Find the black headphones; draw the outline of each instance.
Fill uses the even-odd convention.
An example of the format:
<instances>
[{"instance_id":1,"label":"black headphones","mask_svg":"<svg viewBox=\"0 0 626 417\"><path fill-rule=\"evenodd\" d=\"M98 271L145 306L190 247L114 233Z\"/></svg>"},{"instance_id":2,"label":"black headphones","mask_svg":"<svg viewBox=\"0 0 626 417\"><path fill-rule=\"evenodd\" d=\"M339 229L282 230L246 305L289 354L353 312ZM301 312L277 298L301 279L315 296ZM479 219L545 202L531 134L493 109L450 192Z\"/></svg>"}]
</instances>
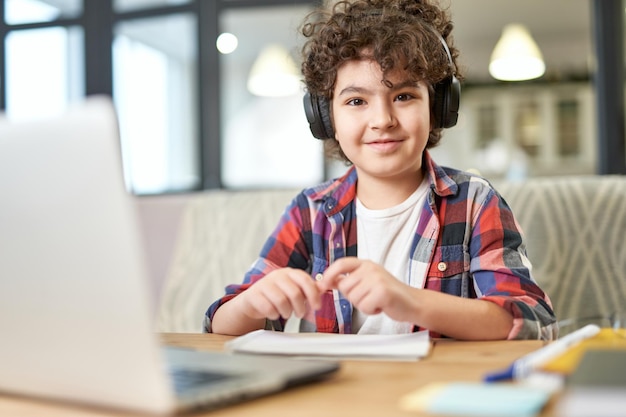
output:
<instances>
[{"instance_id":1,"label":"black headphones","mask_svg":"<svg viewBox=\"0 0 626 417\"><path fill-rule=\"evenodd\" d=\"M435 89L433 101L434 123L434 128L448 128L453 127L457 123L460 100L460 83L453 73L435 85ZM332 124L329 99L322 97L318 97L306 92L303 99L304 108L307 120L310 126L310 130L315 138L324 139L334 138L334 129ZM444 39L437 33L448 58L451 70L453 68L453 63L450 51Z\"/></svg>"}]
</instances>

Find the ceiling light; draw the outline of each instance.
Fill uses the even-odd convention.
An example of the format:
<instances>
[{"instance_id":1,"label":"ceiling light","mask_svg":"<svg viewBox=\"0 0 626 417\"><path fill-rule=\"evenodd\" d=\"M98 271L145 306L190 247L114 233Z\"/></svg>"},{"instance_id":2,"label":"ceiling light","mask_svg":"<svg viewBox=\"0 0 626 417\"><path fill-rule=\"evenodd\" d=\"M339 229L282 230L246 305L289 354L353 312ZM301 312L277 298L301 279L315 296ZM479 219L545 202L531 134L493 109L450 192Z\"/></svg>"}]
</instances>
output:
<instances>
[{"instance_id":1,"label":"ceiling light","mask_svg":"<svg viewBox=\"0 0 626 417\"><path fill-rule=\"evenodd\" d=\"M490 74L496 79L506 81L520 81L534 79L542 76L545 72L545 64L540 50L527 29L522 24L508 24L503 30L502 35L496 45L492 53L489 68Z\"/></svg>"},{"instance_id":2,"label":"ceiling light","mask_svg":"<svg viewBox=\"0 0 626 417\"><path fill-rule=\"evenodd\" d=\"M293 59L285 48L279 45L272 44L265 47L258 56L251 69L248 80L247 86L249 91L254 95L268 97L279 97L293 95L300 91L300 75L297 67Z\"/></svg>"},{"instance_id":3,"label":"ceiling light","mask_svg":"<svg viewBox=\"0 0 626 417\"><path fill-rule=\"evenodd\" d=\"M216 42L216 46L220 53L225 54L229 54L235 51L238 45L238 39L233 33L224 32L218 36Z\"/></svg>"}]
</instances>

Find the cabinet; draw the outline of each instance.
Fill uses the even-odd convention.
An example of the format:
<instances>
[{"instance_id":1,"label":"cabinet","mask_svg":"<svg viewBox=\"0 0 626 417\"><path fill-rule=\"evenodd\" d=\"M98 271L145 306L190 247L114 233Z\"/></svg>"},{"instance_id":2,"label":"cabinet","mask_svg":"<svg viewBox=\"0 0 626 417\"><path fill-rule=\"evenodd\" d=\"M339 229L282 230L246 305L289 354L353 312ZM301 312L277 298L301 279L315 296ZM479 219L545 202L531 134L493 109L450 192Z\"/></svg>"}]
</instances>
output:
<instances>
[{"instance_id":1,"label":"cabinet","mask_svg":"<svg viewBox=\"0 0 626 417\"><path fill-rule=\"evenodd\" d=\"M594 100L592 87L587 81L566 83L508 84L493 86L463 88L459 121L457 127L445 132L442 147L433 151L437 161L463 169L475 169L488 178L512 177L519 178L535 176L575 174L594 174L596 169L597 142L596 138Z\"/></svg>"}]
</instances>

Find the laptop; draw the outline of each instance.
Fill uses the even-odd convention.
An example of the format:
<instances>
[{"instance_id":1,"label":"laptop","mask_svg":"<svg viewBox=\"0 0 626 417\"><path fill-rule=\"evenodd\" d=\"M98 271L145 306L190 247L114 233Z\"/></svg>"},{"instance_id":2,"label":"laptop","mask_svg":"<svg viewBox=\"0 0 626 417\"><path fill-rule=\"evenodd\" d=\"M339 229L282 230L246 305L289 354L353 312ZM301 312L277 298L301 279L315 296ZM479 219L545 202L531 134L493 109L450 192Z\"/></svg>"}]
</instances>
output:
<instances>
[{"instance_id":1,"label":"laptop","mask_svg":"<svg viewBox=\"0 0 626 417\"><path fill-rule=\"evenodd\" d=\"M149 285L134 204L135 198L126 191L122 167L116 115L111 101L105 97L90 97L57 118L30 122L12 122L0 117L0 394L44 398L156 414L170 414L199 407L218 407L283 390L290 386L324 379L339 369L338 362L235 354L227 352L207 352L163 347L154 330Z\"/></svg>"}]
</instances>

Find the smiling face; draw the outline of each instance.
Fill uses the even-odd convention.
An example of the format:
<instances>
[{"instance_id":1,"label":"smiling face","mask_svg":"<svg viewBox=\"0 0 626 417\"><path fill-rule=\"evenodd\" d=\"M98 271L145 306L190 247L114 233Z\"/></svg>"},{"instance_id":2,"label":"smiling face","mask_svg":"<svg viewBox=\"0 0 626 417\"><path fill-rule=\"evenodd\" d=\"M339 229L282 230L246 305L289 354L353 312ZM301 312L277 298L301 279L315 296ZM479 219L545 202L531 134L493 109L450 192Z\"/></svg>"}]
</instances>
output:
<instances>
[{"instance_id":1,"label":"smiling face","mask_svg":"<svg viewBox=\"0 0 626 417\"><path fill-rule=\"evenodd\" d=\"M422 155L427 143L431 125L428 87L425 83L411 81L406 74L398 70L389 72L385 78L380 67L374 60L349 60L338 69L332 102L333 123L335 130L335 137L339 143L343 152L356 167L360 181L374 180L402 184L408 182L421 182ZM382 82L383 78L392 83Z\"/></svg>"}]
</instances>

